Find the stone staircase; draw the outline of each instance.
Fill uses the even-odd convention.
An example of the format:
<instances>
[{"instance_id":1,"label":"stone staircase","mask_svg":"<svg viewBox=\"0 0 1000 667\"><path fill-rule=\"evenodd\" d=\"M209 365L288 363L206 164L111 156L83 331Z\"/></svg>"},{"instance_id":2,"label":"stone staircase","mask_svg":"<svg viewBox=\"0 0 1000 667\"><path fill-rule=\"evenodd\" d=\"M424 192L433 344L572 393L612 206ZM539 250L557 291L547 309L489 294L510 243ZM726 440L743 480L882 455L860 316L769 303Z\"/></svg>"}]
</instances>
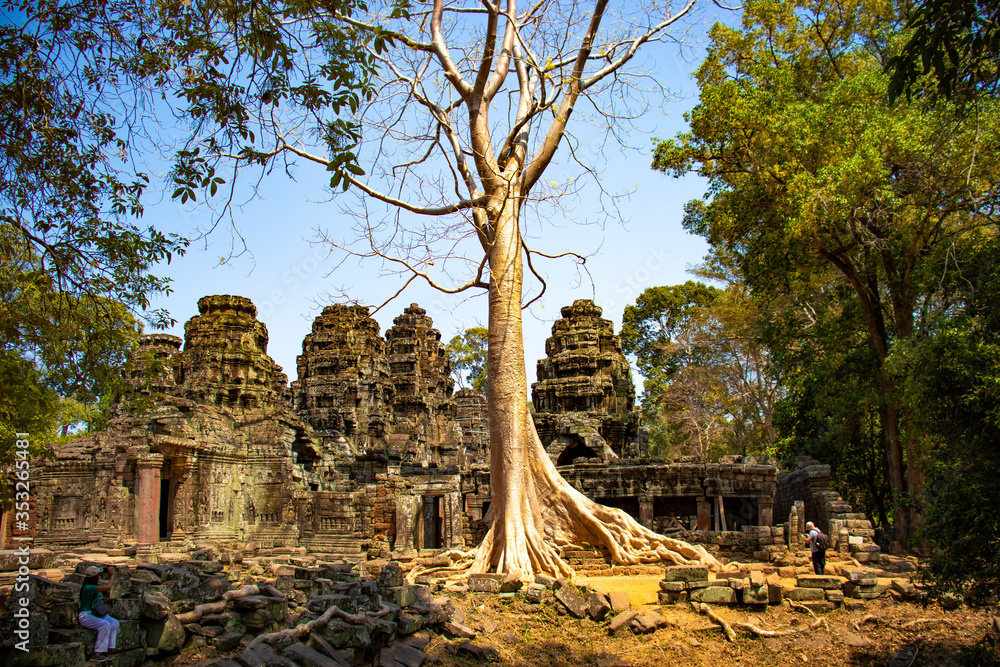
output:
<instances>
[{"instance_id":1,"label":"stone staircase","mask_svg":"<svg viewBox=\"0 0 1000 667\"><path fill-rule=\"evenodd\" d=\"M316 536L314 537L301 539L300 544L307 548L309 555L313 556L322 561L341 561L354 564L360 563L367 560L366 544L354 538L329 536Z\"/></svg>"}]
</instances>

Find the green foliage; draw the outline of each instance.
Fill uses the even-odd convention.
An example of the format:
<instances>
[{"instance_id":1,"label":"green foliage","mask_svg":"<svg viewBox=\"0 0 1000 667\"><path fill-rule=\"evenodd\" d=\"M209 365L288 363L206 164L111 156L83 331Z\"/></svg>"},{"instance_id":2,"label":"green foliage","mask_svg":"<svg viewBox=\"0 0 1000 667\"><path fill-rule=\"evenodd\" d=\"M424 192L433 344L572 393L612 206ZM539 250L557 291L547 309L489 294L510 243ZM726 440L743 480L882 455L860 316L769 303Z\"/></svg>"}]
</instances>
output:
<instances>
[{"instance_id":1,"label":"green foliage","mask_svg":"<svg viewBox=\"0 0 1000 667\"><path fill-rule=\"evenodd\" d=\"M965 238L956 251L967 258L962 276L953 276L942 291L941 307L928 315L926 335L898 347L891 360L893 372L903 378L905 404L913 411L929 466L922 510L928 519L923 533L937 548L928 563L928 572L940 589L962 592L972 601L985 602L993 597L1000 586L1000 559L996 558L1000 537L1000 478L996 475L1000 465L1000 351L1000 263L1000 242L995 232Z\"/></svg>"},{"instance_id":2,"label":"green foliage","mask_svg":"<svg viewBox=\"0 0 1000 667\"><path fill-rule=\"evenodd\" d=\"M842 321L858 327L841 334L870 348L874 364L868 372L878 390L877 403L864 403L865 382L847 383L845 393L858 392L858 404L874 405L880 421L862 431L883 436L900 538L912 535L909 487L920 490L922 462L909 412L900 404L901 388L885 366L894 346L920 333L923 309L934 309L943 276L957 269L951 251L958 239L994 222L1000 196L995 175L1000 167L1000 102L991 98L981 100L973 123L956 104L918 94L909 102L890 105L885 65L901 46L897 35L906 17L898 3L870 0L830 3L820 0L760 0L746 4L741 28L714 25L710 52L697 74L701 90L700 104L689 115L691 131L656 146L654 168L678 175L696 170L710 181L706 198L689 203L684 226L707 239L713 251L709 263L735 265L755 299L763 303L779 298L792 301L819 288L841 292L840 306L857 315Z\"/></svg>"},{"instance_id":3,"label":"green foliage","mask_svg":"<svg viewBox=\"0 0 1000 667\"><path fill-rule=\"evenodd\" d=\"M485 394L487 387L487 367L488 329L481 327L468 328L464 333L454 336L447 345L446 350L451 360L452 372L461 387L465 386L467 374L470 388Z\"/></svg>"},{"instance_id":4,"label":"green foliage","mask_svg":"<svg viewBox=\"0 0 1000 667\"><path fill-rule=\"evenodd\" d=\"M996 95L1000 81L1000 6L992 0L924 0L911 11L905 27L909 30L909 37L901 52L888 59L885 69L892 76L888 91L891 101L904 94L909 99L914 89L919 89L920 78L928 74L936 84L936 92L950 99L963 100L974 99L980 95Z\"/></svg>"},{"instance_id":5,"label":"green foliage","mask_svg":"<svg viewBox=\"0 0 1000 667\"><path fill-rule=\"evenodd\" d=\"M161 188L142 170L145 153L174 154L169 176L174 197L183 203L197 199L197 192L223 197L220 212L227 212L236 185L220 176L223 167L271 169L286 132L313 132L325 141L333 185L360 171L353 148L359 139L358 127L339 116L355 111L374 93L369 81L375 60L359 47L363 39L379 53L394 37L375 26L355 27L349 17L364 4L355 0L201 1L83 0L69 4L47 0L0 1L0 141L5 157L0 170L0 377L4 387L0 418L0 465L10 458L14 432L30 433L34 446L49 442L73 423L98 424L121 379L118 372L139 331L135 315L158 327L170 321L166 312L148 309L153 296L169 291L169 282L150 273L155 265L185 251L187 240L138 224L147 187ZM171 113L186 128L177 147ZM392 15L405 18L407 5L401 1Z\"/></svg>"},{"instance_id":6,"label":"green foliage","mask_svg":"<svg viewBox=\"0 0 1000 667\"><path fill-rule=\"evenodd\" d=\"M747 298L741 283L736 279L724 290L692 281L677 286L648 288L638 298L635 306L627 306L623 316L622 340L625 353L634 354L645 381L642 402L642 424L650 435L650 450L656 455L669 458L690 453L710 460L727 453L762 453L774 440L770 415L774 401L782 389L770 373L768 355L758 338L760 317L756 306Z\"/></svg>"},{"instance_id":7,"label":"green foliage","mask_svg":"<svg viewBox=\"0 0 1000 667\"><path fill-rule=\"evenodd\" d=\"M807 305L810 316L804 319L801 308L772 308L766 338L787 384L787 393L775 406L774 426L779 436L775 453L785 466L791 466L796 456L805 455L830 464L832 483L856 510L867 514L878 529L890 527L889 514L892 502L888 480L882 428L882 413L877 381L878 369L871 346L859 332L863 327L847 290L840 288L810 294L798 293L798 301Z\"/></svg>"}]
</instances>

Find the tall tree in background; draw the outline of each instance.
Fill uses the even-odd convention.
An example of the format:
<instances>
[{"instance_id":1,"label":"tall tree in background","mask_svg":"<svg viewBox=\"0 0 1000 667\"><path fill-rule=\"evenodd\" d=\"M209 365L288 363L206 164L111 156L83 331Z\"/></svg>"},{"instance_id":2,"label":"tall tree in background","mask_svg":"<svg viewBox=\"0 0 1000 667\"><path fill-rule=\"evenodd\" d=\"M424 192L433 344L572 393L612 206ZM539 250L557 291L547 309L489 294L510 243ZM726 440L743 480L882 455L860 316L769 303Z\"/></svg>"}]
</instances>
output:
<instances>
[{"instance_id":1,"label":"tall tree in background","mask_svg":"<svg viewBox=\"0 0 1000 667\"><path fill-rule=\"evenodd\" d=\"M606 16L607 2L548 1L520 7L515 0L435 2L414 7L406 24L378 15L369 22L347 21L361 29L380 23L388 28L395 47L387 54L371 53L381 68L379 103L364 108L365 135L382 138L372 147L374 168L366 181L348 173L347 182L367 197L392 206L387 217L380 220L364 207L359 208L360 255L377 258L404 274L406 282L420 280L452 293L477 288L488 291L488 403L492 502L486 519L491 527L474 556L473 572L495 571L526 580L541 572L568 576L572 571L558 553L563 546L585 542L606 548L617 564L651 560L715 562L704 550L653 533L619 510L598 505L572 488L558 473L541 444L528 409L522 330L524 269L541 279L534 264L545 254L529 246L524 230L530 212L529 203L552 197L541 177L554 161L581 159L567 130L578 103L594 108L604 130L616 131L618 119L636 99L627 66L642 46L668 38L667 29L692 8L693 0L674 13L663 6L628 6L615 16ZM331 159L300 136L286 134L272 155L295 155L328 168ZM464 284L447 285L451 270L470 276Z\"/></svg>"},{"instance_id":2,"label":"tall tree in background","mask_svg":"<svg viewBox=\"0 0 1000 667\"><path fill-rule=\"evenodd\" d=\"M644 425L651 433L650 447L661 454L690 454L703 458L732 453L763 453L776 441L771 417L782 392L760 333L761 313L748 296L741 281L730 279L725 290L692 281L677 286L649 288L640 295L635 306L626 307L623 317L622 339L625 352L636 355L637 363L645 378L642 410Z\"/></svg>"},{"instance_id":3,"label":"tall tree in background","mask_svg":"<svg viewBox=\"0 0 1000 667\"><path fill-rule=\"evenodd\" d=\"M688 204L685 226L707 239L715 251L736 258L751 290L781 289L788 276L817 276L849 286L874 356L882 436L894 503L895 536L903 541L913 538L918 519L911 498L923 490L925 461L911 411L900 402L900 387L885 364L894 346L917 334L922 309L933 299L942 274L955 268L951 250L963 235L996 222L1000 116L995 99L984 100L975 123L966 123L952 103L916 97L909 103L889 106L884 67L898 45L895 35L904 21L900 4L862 1L762 0L746 4L741 29L715 25L708 57L699 69L700 103L690 115L691 131L657 146L654 167L678 175L695 170L710 179L708 198Z\"/></svg>"},{"instance_id":4,"label":"tall tree in background","mask_svg":"<svg viewBox=\"0 0 1000 667\"><path fill-rule=\"evenodd\" d=\"M468 328L464 333L454 336L449 342L446 349L451 360L452 371L460 385L465 387L465 377L467 372L470 387L476 391L486 394L487 384L487 365L488 329L481 327Z\"/></svg>"}]
</instances>

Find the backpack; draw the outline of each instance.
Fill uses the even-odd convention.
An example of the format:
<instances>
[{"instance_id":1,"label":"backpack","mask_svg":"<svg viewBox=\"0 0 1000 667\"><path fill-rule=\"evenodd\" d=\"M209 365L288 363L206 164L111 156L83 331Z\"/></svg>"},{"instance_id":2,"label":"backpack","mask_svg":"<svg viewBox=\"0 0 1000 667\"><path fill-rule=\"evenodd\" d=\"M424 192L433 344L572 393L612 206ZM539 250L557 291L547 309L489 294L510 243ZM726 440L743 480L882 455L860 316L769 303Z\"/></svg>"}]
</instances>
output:
<instances>
[{"instance_id":1,"label":"backpack","mask_svg":"<svg viewBox=\"0 0 1000 667\"><path fill-rule=\"evenodd\" d=\"M828 549L830 545L830 540L828 535L821 530L817 528L817 534L815 540L816 545L819 550L824 551Z\"/></svg>"}]
</instances>

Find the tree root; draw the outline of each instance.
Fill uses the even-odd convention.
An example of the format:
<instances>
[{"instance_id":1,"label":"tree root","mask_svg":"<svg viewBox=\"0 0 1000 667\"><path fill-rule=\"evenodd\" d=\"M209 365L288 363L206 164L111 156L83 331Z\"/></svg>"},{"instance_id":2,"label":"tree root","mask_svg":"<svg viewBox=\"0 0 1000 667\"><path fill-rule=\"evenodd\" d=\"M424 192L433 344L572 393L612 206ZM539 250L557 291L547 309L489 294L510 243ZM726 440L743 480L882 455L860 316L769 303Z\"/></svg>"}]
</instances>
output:
<instances>
[{"instance_id":1,"label":"tree root","mask_svg":"<svg viewBox=\"0 0 1000 667\"><path fill-rule=\"evenodd\" d=\"M476 554L475 550L467 551L453 549L435 555L430 564L424 565L417 563L406 575L406 579L411 583L415 582L416 577L423 575L438 574L450 575L450 577L458 577L467 573L473 564Z\"/></svg>"},{"instance_id":2,"label":"tree root","mask_svg":"<svg viewBox=\"0 0 1000 667\"><path fill-rule=\"evenodd\" d=\"M902 624L898 627L901 629L909 629L915 627L919 625L930 624L937 624L942 622L942 619L923 618L919 618Z\"/></svg>"},{"instance_id":3,"label":"tree root","mask_svg":"<svg viewBox=\"0 0 1000 667\"><path fill-rule=\"evenodd\" d=\"M271 633L259 635L252 640L247 648L250 649L261 643L273 644L283 639L297 640L301 637L309 634L316 629L326 626L334 617L355 625L360 625L369 630L373 629L373 619L382 617L393 613L393 611L383 605L378 612L363 612L356 614L351 614L333 606L329 607L320 617L294 627Z\"/></svg>"},{"instance_id":4,"label":"tree root","mask_svg":"<svg viewBox=\"0 0 1000 667\"><path fill-rule=\"evenodd\" d=\"M220 601L198 605L191 611L180 614L176 616L180 623L184 624L196 622L206 613L220 613L224 612L229 602L235 599L259 594L261 590L257 585L246 585L240 589L224 592Z\"/></svg>"},{"instance_id":5,"label":"tree root","mask_svg":"<svg viewBox=\"0 0 1000 667\"><path fill-rule=\"evenodd\" d=\"M694 603L699 605L698 611L706 615L721 627L729 641L734 643L736 640L736 635L730 624L724 619L715 613L707 604L701 603Z\"/></svg>"},{"instance_id":6,"label":"tree root","mask_svg":"<svg viewBox=\"0 0 1000 667\"><path fill-rule=\"evenodd\" d=\"M635 565L643 563L701 564L718 571L722 565L700 545L694 545L658 534L643 526L622 510L599 505L579 492L560 475L543 447L530 417L526 412L519 433L526 465L518 469L516 483L505 484L503 479L491 478L491 488L494 498L486 518L490 523L489 531L477 550L471 572L482 573L493 571L515 576L523 581L531 581L537 572L571 579L575 572L560 556L559 549L585 543L607 550L614 565Z\"/></svg>"},{"instance_id":7,"label":"tree root","mask_svg":"<svg viewBox=\"0 0 1000 667\"><path fill-rule=\"evenodd\" d=\"M717 614L706 604L693 602L692 607L699 613L705 614L721 628L730 642L736 642L736 634L733 628L742 629L757 636L769 638L789 636L812 631L825 624L823 620L819 618L809 609L793 602L793 606L801 609L813 616L814 620L807 626L782 630L768 630L760 628L750 623L737 621L730 623Z\"/></svg>"},{"instance_id":8,"label":"tree root","mask_svg":"<svg viewBox=\"0 0 1000 667\"><path fill-rule=\"evenodd\" d=\"M873 615L866 615L854 624L855 630L860 632L860 626L869 623L878 623L879 619Z\"/></svg>"}]
</instances>

